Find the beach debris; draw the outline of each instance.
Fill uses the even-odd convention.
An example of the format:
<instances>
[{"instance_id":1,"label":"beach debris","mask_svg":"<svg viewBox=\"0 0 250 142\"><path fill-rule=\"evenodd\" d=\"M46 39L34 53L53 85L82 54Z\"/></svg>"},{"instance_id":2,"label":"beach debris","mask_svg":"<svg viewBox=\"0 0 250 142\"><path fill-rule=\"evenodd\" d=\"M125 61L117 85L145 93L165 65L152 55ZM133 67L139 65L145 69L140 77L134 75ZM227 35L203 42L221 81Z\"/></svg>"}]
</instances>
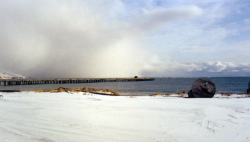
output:
<instances>
[{"instance_id":1,"label":"beach debris","mask_svg":"<svg viewBox=\"0 0 250 142\"><path fill-rule=\"evenodd\" d=\"M247 94L250 94L250 81L248 84Z\"/></svg>"},{"instance_id":2,"label":"beach debris","mask_svg":"<svg viewBox=\"0 0 250 142\"><path fill-rule=\"evenodd\" d=\"M183 92L173 93L168 93L164 94L157 92L159 93L149 94L149 96L153 96L153 97L157 96L168 97L175 97L186 98L187 97L187 93L189 92L186 91L181 91Z\"/></svg>"},{"instance_id":3,"label":"beach debris","mask_svg":"<svg viewBox=\"0 0 250 142\"><path fill-rule=\"evenodd\" d=\"M206 78L202 78L197 80L193 83L192 88L188 93L188 97L191 98L212 98L214 95L216 91L216 88L214 83L210 80Z\"/></svg>"},{"instance_id":4,"label":"beach debris","mask_svg":"<svg viewBox=\"0 0 250 142\"><path fill-rule=\"evenodd\" d=\"M188 92L187 91L183 91L176 94L180 97L184 97L183 98L187 97Z\"/></svg>"},{"instance_id":5,"label":"beach debris","mask_svg":"<svg viewBox=\"0 0 250 142\"><path fill-rule=\"evenodd\" d=\"M158 92L156 93L148 95L150 96L161 96L162 94Z\"/></svg>"},{"instance_id":6,"label":"beach debris","mask_svg":"<svg viewBox=\"0 0 250 142\"><path fill-rule=\"evenodd\" d=\"M74 93L85 92L86 95L86 91L87 92L95 94L108 95L116 96L120 96L120 94L116 91L115 91L108 89L104 89L88 88L69 88L59 87L59 88L48 90L35 90L33 91L38 93L42 92L46 92L55 93L61 92Z\"/></svg>"}]
</instances>

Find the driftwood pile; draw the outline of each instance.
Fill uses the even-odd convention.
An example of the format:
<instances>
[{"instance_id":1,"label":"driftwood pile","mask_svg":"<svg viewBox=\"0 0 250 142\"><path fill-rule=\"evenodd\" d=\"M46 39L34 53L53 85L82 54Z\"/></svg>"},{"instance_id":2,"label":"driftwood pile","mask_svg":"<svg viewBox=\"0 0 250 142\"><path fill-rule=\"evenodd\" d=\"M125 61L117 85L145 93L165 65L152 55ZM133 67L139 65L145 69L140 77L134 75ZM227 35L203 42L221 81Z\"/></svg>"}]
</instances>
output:
<instances>
[{"instance_id":1,"label":"driftwood pile","mask_svg":"<svg viewBox=\"0 0 250 142\"><path fill-rule=\"evenodd\" d=\"M52 93L65 92L72 93L76 92L75 93L83 92L87 93L86 92L97 94L108 95L116 96L120 96L121 95L117 92L109 89L103 89L87 88L67 88L59 87L59 88L48 90L35 90L35 92L48 92Z\"/></svg>"}]
</instances>

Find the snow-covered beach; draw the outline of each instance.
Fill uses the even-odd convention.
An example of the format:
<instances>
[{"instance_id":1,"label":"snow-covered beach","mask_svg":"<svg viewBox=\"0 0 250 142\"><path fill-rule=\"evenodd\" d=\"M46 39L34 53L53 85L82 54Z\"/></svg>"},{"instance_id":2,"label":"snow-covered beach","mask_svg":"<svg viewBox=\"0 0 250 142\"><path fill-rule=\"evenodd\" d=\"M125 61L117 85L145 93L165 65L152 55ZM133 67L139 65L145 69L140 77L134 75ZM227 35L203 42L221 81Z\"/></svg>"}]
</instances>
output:
<instances>
[{"instance_id":1,"label":"snow-covered beach","mask_svg":"<svg viewBox=\"0 0 250 142\"><path fill-rule=\"evenodd\" d=\"M174 97L152 96L138 96L134 97L128 96L107 96L91 94L75 93L45 93L21 92L19 93L1 93L0 104L0 141L41 141L45 142L60 141L141 141L154 141L158 142L163 141L230 141L250 141L250 98L242 98L238 95L228 96L215 95L213 99L194 99Z\"/></svg>"}]
</instances>

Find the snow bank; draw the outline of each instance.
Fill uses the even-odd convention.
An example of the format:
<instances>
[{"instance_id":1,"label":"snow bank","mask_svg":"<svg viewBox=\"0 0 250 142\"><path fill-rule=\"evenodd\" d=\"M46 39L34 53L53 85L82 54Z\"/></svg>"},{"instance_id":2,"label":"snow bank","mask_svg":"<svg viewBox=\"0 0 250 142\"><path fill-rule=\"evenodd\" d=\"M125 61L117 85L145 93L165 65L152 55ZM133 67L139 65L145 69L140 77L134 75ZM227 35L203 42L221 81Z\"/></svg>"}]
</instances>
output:
<instances>
[{"instance_id":1,"label":"snow bank","mask_svg":"<svg viewBox=\"0 0 250 142\"><path fill-rule=\"evenodd\" d=\"M0 79L24 79L27 77L24 76L12 73L1 71L0 72Z\"/></svg>"},{"instance_id":2,"label":"snow bank","mask_svg":"<svg viewBox=\"0 0 250 142\"><path fill-rule=\"evenodd\" d=\"M72 94L66 93L44 93L23 92L19 93L0 93L4 97L0 97L0 141L44 141L48 142L57 141L150 141L204 141L250 141L250 105L250 98L239 98L223 99L219 98L205 99L194 99L173 97L153 96L155 97L145 96L130 97L128 96L105 96L90 94L76 93Z\"/></svg>"}]
</instances>

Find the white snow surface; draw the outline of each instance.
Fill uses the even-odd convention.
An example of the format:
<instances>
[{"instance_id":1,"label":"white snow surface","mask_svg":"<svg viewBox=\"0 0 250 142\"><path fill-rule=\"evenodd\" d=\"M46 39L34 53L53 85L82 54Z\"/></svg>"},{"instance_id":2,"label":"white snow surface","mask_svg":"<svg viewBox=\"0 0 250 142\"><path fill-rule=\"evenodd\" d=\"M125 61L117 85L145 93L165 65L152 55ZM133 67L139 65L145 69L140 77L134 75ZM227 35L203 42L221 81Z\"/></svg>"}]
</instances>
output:
<instances>
[{"instance_id":1,"label":"white snow surface","mask_svg":"<svg viewBox=\"0 0 250 142\"><path fill-rule=\"evenodd\" d=\"M20 142L35 141L49 142L58 141L62 142L79 141L106 141L110 142L115 141L156 142L176 142L174 141L211 142L215 141L222 142L239 142L250 141L250 98L224 97L216 96L216 98L206 99L196 99L173 97L153 96L138 96L134 97L126 96L106 96L91 94L83 95L83 93L46 93L20 92L18 93L1 93L0 104L0 141Z\"/></svg>"},{"instance_id":2,"label":"white snow surface","mask_svg":"<svg viewBox=\"0 0 250 142\"><path fill-rule=\"evenodd\" d=\"M27 77L17 74L8 72L0 71L0 79L24 79Z\"/></svg>"}]
</instances>

